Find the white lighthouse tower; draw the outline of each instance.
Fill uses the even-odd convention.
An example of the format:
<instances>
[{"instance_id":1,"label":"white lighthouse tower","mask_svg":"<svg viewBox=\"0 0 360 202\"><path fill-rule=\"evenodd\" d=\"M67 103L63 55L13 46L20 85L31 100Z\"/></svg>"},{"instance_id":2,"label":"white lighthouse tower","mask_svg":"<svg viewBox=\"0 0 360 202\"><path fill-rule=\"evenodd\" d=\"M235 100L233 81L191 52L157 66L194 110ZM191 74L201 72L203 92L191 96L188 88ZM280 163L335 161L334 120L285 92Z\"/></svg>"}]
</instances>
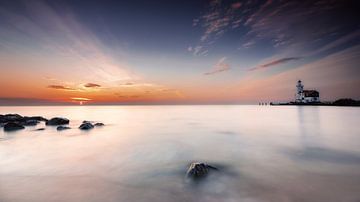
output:
<instances>
[{"instance_id":1,"label":"white lighthouse tower","mask_svg":"<svg viewBox=\"0 0 360 202\"><path fill-rule=\"evenodd\" d=\"M303 102L304 100L304 89L303 91L304 86L302 84L301 80L298 80L296 87L297 88L297 92L295 98L295 102Z\"/></svg>"}]
</instances>

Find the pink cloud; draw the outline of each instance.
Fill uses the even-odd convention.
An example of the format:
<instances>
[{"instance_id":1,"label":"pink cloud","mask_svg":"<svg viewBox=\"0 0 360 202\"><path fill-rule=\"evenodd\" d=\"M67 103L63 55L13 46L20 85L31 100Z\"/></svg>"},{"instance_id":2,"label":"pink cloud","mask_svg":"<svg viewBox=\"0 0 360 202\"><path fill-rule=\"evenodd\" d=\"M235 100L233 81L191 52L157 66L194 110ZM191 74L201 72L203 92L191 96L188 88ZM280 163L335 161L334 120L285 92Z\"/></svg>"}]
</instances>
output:
<instances>
[{"instance_id":1,"label":"pink cloud","mask_svg":"<svg viewBox=\"0 0 360 202\"><path fill-rule=\"evenodd\" d=\"M290 57L286 58L283 58L271 61L267 63L254 67L249 69L249 71L251 71L267 68L269 67L278 65L290 62L291 61L298 60L302 58L300 57Z\"/></svg>"},{"instance_id":2,"label":"pink cloud","mask_svg":"<svg viewBox=\"0 0 360 202\"><path fill-rule=\"evenodd\" d=\"M240 2L235 2L237 3L234 3L230 6L234 9L239 9L241 7L242 3Z\"/></svg>"},{"instance_id":3,"label":"pink cloud","mask_svg":"<svg viewBox=\"0 0 360 202\"><path fill-rule=\"evenodd\" d=\"M230 70L230 65L226 63L225 64L226 57L224 57L220 59L216 64L211 71L204 73L204 75L210 75L226 71Z\"/></svg>"}]
</instances>

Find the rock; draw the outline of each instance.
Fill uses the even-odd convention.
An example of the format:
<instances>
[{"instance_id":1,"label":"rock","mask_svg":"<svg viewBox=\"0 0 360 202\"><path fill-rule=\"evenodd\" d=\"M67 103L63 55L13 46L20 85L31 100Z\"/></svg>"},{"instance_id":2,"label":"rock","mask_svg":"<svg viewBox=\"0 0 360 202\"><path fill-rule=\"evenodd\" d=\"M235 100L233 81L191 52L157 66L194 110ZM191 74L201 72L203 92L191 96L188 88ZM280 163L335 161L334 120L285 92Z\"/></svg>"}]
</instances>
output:
<instances>
[{"instance_id":1,"label":"rock","mask_svg":"<svg viewBox=\"0 0 360 202\"><path fill-rule=\"evenodd\" d=\"M26 128L25 127L18 123L13 122L9 122L5 124L4 127L4 131L13 131L18 130Z\"/></svg>"},{"instance_id":2,"label":"rock","mask_svg":"<svg viewBox=\"0 0 360 202\"><path fill-rule=\"evenodd\" d=\"M191 164L186 174L186 178L199 179L207 176L210 170L216 170L218 169L214 167L204 163L194 162L196 163L191 163Z\"/></svg>"},{"instance_id":3,"label":"rock","mask_svg":"<svg viewBox=\"0 0 360 202\"><path fill-rule=\"evenodd\" d=\"M95 123L94 126L99 127L100 126L104 126L106 124L100 123Z\"/></svg>"},{"instance_id":4,"label":"rock","mask_svg":"<svg viewBox=\"0 0 360 202\"><path fill-rule=\"evenodd\" d=\"M86 123L82 123L79 127L79 129L84 130L88 130L94 128L94 125L89 122L84 122Z\"/></svg>"},{"instance_id":5,"label":"rock","mask_svg":"<svg viewBox=\"0 0 360 202\"><path fill-rule=\"evenodd\" d=\"M46 124L47 125L51 125L55 126L56 125L60 125L69 124L69 120L65 118L58 117L54 117L56 118L53 118L47 121Z\"/></svg>"},{"instance_id":6,"label":"rock","mask_svg":"<svg viewBox=\"0 0 360 202\"><path fill-rule=\"evenodd\" d=\"M91 121L84 120L82 123L85 124L85 123L89 123L93 125L94 126L98 126L96 127L101 126L103 126L106 125L100 122L98 122L94 124L93 123L95 122Z\"/></svg>"},{"instance_id":7,"label":"rock","mask_svg":"<svg viewBox=\"0 0 360 202\"><path fill-rule=\"evenodd\" d=\"M46 129L44 128L39 128L37 129L33 130L35 131L42 131Z\"/></svg>"},{"instance_id":8,"label":"rock","mask_svg":"<svg viewBox=\"0 0 360 202\"><path fill-rule=\"evenodd\" d=\"M360 106L360 100L355 100L348 98L342 98L344 99L339 99L333 102L332 104L336 106Z\"/></svg>"},{"instance_id":9,"label":"rock","mask_svg":"<svg viewBox=\"0 0 360 202\"><path fill-rule=\"evenodd\" d=\"M59 131L65 130L68 129L72 129L70 127L64 126L58 126L57 129Z\"/></svg>"},{"instance_id":10,"label":"rock","mask_svg":"<svg viewBox=\"0 0 360 202\"><path fill-rule=\"evenodd\" d=\"M24 117L18 114L7 114L5 115L0 115L0 123L15 122L22 123L20 124L27 125L37 125L35 124L36 122L34 121L46 121L48 120L40 116L30 116L32 117L24 116Z\"/></svg>"},{"instance_id":11,"label":"rock","mask_svg":"<svg viewBox=\"0 0 360 202\"><path fill-rule=\"evenodd\" d=\"M11 122L22 121L23 117L21 115L17 114L4 114L6 115L2 115L0 118L0 122L4 123L9 122Z\"/></svg>"},{"instance_id":12,"label":"rock","mask_svg":"<svg viewBox=\"0 0 360 202\"><path fill-rule=\"evenodd\" d=\"M39 121L31 119L25 121L20 123L21 125L26 126L34 126L38 124L39 122Z\"/></svg>"},{"instance_id":13,"label":"rock","mask_svg":"<svg viewBox=\"0 0 360 202\"><path fill-rule=\"evenodd\" d=\"M26 116L22 118L25 120L33 120L42 121L46 121L44 122L49 121L45 118L40 116L29 116L31 117Z\"/></svg>"}]
</instances>

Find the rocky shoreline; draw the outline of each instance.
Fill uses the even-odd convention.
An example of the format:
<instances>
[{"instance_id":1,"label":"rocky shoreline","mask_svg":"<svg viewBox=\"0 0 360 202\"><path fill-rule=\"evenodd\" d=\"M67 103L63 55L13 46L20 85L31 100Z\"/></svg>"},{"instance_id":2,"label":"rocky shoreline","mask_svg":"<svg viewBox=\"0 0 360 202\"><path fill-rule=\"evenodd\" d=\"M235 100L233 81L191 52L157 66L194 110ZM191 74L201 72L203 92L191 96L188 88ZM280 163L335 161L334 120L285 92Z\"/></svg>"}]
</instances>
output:
<instances>
[{"instance_id":1,"label":"rocky shoreline","mask_svg":"<svg viewBox=\"0 0 360 202\"><path fill-rule=\"evenodd\" d=\"M358 107L360 106L360 102L359 100L355 100L348 98L342 98L344 99L340 99L333 102L312 102L306 103L292 102L280 103L276 103L270 102L270 105L277 106L289 105L304 106L339 106Z\"/></svg>"},{"instance_id":2,"label":"rocky shoreline","mask_svg":"<svg viewBox=\"0 0 360 202\"><path fill-rule=\"evenodd\" d=\"M18 114L9 114L1 115L0 113L0 127L3 127L3 130L6 132L21 130L28 126L35 126L43 122L44 122L46 126L56 126L56 130L59 131L67 130L72 128L68 126L70 124L70 120L66 118L60 117L54 117L50 119L45 118L40 116L22 116ZM208 164L201 162L194 162L190 164L190 165L186 173L186 179L188 180L197 181L207 177L209 173L214 171L218 171L218 168ZM101 127L106 124L99 122L95 122L84 120L78 128L78 129L83 130L90 130L96 127ZM41 131L46 130L46 128L38 128L34 131Z\"/></svg>"},{"instance_id":3,"label":"rocky shoreline","mask_svg":"<svg viewBox=\"0 0 360 202\"><path fill-rule=\"evenodd\" d=\"M49 119L45 118L41 116L22 116L18 114L9 114L1 115L0 113L0 127L2 127L5 132L15 131L25 129L26 126L35 126L44 121L46 126L57 126L57 130L60 131L68 129L72 128L64 125L68 125L70 122L70 120L66 118L60 117L56 117ZM91 121L83 121L81 125L78 128L81 130L89 130L98 127L104 126L105 124L98 122L95 123ZM45 130L45 128L39 128L38 131L43 130Z\"/></svg>"}]
</instances>

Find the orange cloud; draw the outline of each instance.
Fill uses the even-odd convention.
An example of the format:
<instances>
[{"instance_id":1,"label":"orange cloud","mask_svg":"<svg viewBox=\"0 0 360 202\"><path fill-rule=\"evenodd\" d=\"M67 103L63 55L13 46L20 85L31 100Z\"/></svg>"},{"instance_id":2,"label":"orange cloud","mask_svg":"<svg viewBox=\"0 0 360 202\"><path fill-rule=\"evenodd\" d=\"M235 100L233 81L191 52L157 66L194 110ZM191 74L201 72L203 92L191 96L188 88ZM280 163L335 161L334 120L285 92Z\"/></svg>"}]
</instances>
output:
<instances>
[{"instance_id":1,"label":"orange cloud","mask_svg":"<svg viewBox=\"0 0 360 202\"><path fill-rule=\"evenodd\" d=\"M73 88L61 85L49 85L48 88L50 88L60 90L66 90L72 91L76 90Z\"/></svg>"},{"instance_id":2,"label":"orange cloud","mask_svg":"<svg viewBox=\"0 0 360 202\"><path fill-rule=\"evenodd\" d=\"M71 100L78 101L90 101L93 99L88 98L76 97L72 97Z\"/></svg>"},{"instance_id":3,"label":"orange cloud","mask_svg":"<svg viewBox=\"0 0 360 202\"><path fill-rule=\"evenodd\" d=\"M93 83L88 83L84 85L86 88L96 88L101 87L101 85Z\"/></svg>"}]
</instances>

